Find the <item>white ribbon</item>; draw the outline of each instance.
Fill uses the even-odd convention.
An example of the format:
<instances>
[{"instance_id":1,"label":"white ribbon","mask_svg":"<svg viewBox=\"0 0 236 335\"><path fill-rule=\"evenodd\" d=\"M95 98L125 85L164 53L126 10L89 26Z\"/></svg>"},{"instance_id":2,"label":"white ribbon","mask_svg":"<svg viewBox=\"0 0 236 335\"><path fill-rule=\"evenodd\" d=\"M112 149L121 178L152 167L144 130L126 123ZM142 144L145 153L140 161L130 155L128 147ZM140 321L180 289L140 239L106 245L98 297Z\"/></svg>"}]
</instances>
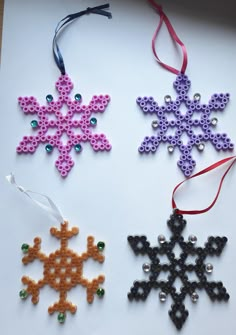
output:
<instances>
[{"instance_id":1,"label":"white ribbon","mask_svg":"<svg viewBox=\"0 0 236 335\"><path fill-rule=\"evenodd\" d=\"M11 184L15 186L16 188L27 196L35 203L44 210L55 218L59 223L63 223L64 221L63 217L59 209L55 204L49 197L44 194L39 193L31 191L32 190L27 190L23 187L17 184L15 180L15 176L11 173L10 175L6 176L7 181ZM29 195L32 194L39 195L47 200L49 204L49 206L44 204L43 202L36 200L33 196Z\"/></svg>"}]
</instances>

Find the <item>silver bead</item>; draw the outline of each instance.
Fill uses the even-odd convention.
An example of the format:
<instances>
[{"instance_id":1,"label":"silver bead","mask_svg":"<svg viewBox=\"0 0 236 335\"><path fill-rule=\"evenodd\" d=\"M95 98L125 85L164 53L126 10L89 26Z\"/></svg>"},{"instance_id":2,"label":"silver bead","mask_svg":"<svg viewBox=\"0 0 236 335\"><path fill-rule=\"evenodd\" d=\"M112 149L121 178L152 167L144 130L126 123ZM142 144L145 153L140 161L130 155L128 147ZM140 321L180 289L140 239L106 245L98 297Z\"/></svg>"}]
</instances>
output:
<instances>
[{"instance_id":1,"label":"silver bead","mask_svg":"<svg viewBox=\"0 0 236 335\"><path fill-rule=\"evenodd\" d=\"M197 237L194 235L190 235L188 238L189 242L192 242L190 243L195 244L197 241Z\"/></svg>"},{"instance_id":2,"label":"silver bead","mask_svg":"<svg viewBox=\"0 0 236 335\"><path fill-rule=\"evenodd\" d=\"M169 153L173 153L174 149L174 146L170 145L167 147Z\"/></svg>"},{"instance_id":3,"label":"silver bead","mask_svg":"<svg viewBox=\"0 0 236 335\"><path fill-rule=\"evenodd\" d=\"M207 263L209 264L206 264L205 269L208 274L211 274L213 270L213 265L211 263Z\"/></svg>"},{"instance_id":4,"label":"silver bead","mask_svg":"<svg viewBox=\"0 0 236 335\"><path fill-rule=\"evenodd\" d=\"M159 294L159 298L161 302L165 302L167 297L165 292L161 291Z\"/></svg>"},{"instance_id":5,"label":"silver bead","mask_svg":"<svg viewBox=\"0 0 236 335\"><path fill-rule=\"evenodd\" d=\"M167 103L171 102L172 99L170 95L166 95L164 98L164 101Z\"/></svg>"},{"instance_id":6,"label":"silver bead","mask_svg":"<svg viewBox=\"0 0 236 335\"><path fill-rule=\"evenodd\" d=\"M162 244L166 242L166 239L164 235L159 235L158 238L159 243Z\"/></svg>"},{"instance_id":7,"label":"silver bead","mask_svg":"<svg viewBox=\"0 0 236 335\"><path fill-rule=\"evenodd\" d=\"M205 144L201 142L202 143L199 143L197 147L199 151L203 151L205 147Z\"/></svg>"},{"instance_id":8,"label":"silver bead","mask_svg":"<svg viewBox=\"0 0 236 335\"><path fill-rule=\"evenodd\" d=\"M216 124L217 126L218 120L215 116L215 118L212 118L211 121L212 126L214 126L215 128Z\"/></svg>"},{"instance_id":9,"label":"silver bead","mask_svg":"<svg viewBox=\"0 0 236 335\"><path fill-rule=\"evenodd\" d=\"M154 129L158 128L158 124L159 125L157 120L153 120L151 125L152 125L153 130Z\"/></svg>"},{"instance_id":10,"label":"silver bead","mask_svg":"<svg viewBox=\"0 0 236 335\"><path fill-rule=\"evenodd\" d=\"M196 303L198 301L199 297L199 295L195 292L193 292L191 296L191 298L192 302Z\"/></svg>"},{"instance_id":11,"label":"silver bead","mask_svg":"<svg viewBox=\"0 0 236 335\"><path fill-rule=\"evenodd\" d=\"M144 272L146 273L150 272L151 268L151 265L148 263L144 263L142 267Z\"/></svg>"},{"instance_id":12,"label":"silver bead","mask_svg":"<svg viewBox=\"0 0 236 335\"><path fill-rule=\"evenodd\" d=\"M201 99L201 95L199 93L195 93L194 95L194 99L195 101L199 101Z\"/></svg>"}]
</instances>

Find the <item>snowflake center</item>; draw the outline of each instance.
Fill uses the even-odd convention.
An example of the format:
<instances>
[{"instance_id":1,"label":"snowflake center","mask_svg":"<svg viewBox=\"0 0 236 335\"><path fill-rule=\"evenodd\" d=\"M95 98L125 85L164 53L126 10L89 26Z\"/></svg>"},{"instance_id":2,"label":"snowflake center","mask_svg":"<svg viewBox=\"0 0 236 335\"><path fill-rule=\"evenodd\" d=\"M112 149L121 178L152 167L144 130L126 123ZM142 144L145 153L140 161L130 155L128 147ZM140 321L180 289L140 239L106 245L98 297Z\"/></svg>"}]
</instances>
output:
<instances>
[{"instance_id":1,"label":"snowflake center","mask_svg":"<svg viewBox=\"0 0 236 335\"><path fill-rule=\"evenodd\" d=\"M60 140L64 146L67 145L67 144L70 139L67 134L68 133L64 132L63 133L60 139Z\"/></svg>"},{"instance_id":2,"label":"snowflake center","mask_svg":"<svg viewBox=\"0 0 236 335\"><path fill-rule=\"evenodd\" d=\"M184 146L188 146L187 145L189 141L189 137L186 131L184 130L181 135L180 139L181 141Z\"/></svg>"},{"instance_id":3,"label":"snowflake center","mask_svg":"<svg viewBox=\"0 0 236 335\"><path fill-rule=\"evenodd\" d=\"M181 292L181 288L183 287L183 283L181 279L178 277L177 277L174 282L175 283L173 283L175 287L177 292Z\"/></svg>"},{"instance_id":4,"label":"snowflake center","mask_svg":"<svg viewBox=\"0 0 236 335\"><path fill-rule=\"evenodd\" d=\"M186 116L188 111L188 108L185 103L181 103L179 110L181 111L181 115L184 116Z\"/></svg>"}]
</instances>

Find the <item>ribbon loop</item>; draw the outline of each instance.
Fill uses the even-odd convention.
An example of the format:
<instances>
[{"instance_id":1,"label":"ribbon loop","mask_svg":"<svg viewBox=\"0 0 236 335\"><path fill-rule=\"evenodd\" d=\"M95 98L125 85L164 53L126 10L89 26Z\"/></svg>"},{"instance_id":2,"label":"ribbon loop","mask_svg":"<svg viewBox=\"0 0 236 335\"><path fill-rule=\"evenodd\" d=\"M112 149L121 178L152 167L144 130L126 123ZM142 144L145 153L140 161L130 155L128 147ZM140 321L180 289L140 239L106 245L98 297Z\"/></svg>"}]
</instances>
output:
<instances>
[{"instance_id":1,"label":"ribbon loop","mask_svg":"<svg viewBox=\"0 0 236 335\"><path fill-rule=\"evenodd\" d=\"M155 8L160 16L160 20L157 28L152 39L152 47L153 53L157 61L162 67L171 72L177 75L180 73L184 74L186 70L188 61L187 52L187 50L184 44L180 39L176 33L172 25L162 8L163 7L159 5L153 0L149 0L150 4ZM157 54L155 45L158 34L162 27L163 23L165 24L173 41L174 41L181 47L183 55L183 59L182 64L180 71L177 69L162 62Z\"/></svg>"},{"instance_id":2,"label":"ribbon loop","mask_svg":"<svg viewBox=\"0 0 236 335\"><path fill-rule=\"evenodd\" d=\"M15 186L19 191L23 193L27 196L36 204L41 208L45 210L48 214L52 215L58 222L59 223L63 223L64 221L64 219L59 209L51 199L52 198L50 198L44 194L39 193L31 191L32 190L26 190L25 188L21 186L16 183L15 176L11 173L10 175L6 176L7 181L11 184ZM30 194L38 195L45 199L46 199L49 204L49 206L44 204L43 202L37 200L32 196Z\"/></svg>"},{"instance_id":3,"label":"ribbon loop","mask_svg":"<svg viewBox=\"0 0 236 335\"><path fill-rule=\"evenodd\" d=\"M177 214L187 214L191 215L200 214L204 213L210 210L215 204L219 196L222 186L224 180L226 176L236 161L236 156L232 156L227 158L226 158L219 161L215 163L195 174L189 177L177 185L174 189L172 193L172 206L173 210L175 210ZM224 173L220 181L216 195L214 199L210 205L204 209L200 210L183 210L179 209L175 202L174 197L175 193L180 186L187 181L195 177L202 175L211 171L225 164L231 161L230 165L228 167Z\"/></svg>"},{"instance_id":4,"label":"ribbon loop","mask_svg":"<svg viewBox=\"0 0 236 335\"><path fill-rule=\"evenodd\" d=\"M111 13L104 10L105 9L109 8L110 4L105 4L99 6L93 7L89 7L85 10L72 14L70 14L65 17L57 24L53 40L53 54L55 62L61 73L63 76L66 73L64 61L57 42L57 38L59 33L64 26L76 19L86 14L96 14L108 17L109 19L113 18Z\"/></svg>"}]
</instances>

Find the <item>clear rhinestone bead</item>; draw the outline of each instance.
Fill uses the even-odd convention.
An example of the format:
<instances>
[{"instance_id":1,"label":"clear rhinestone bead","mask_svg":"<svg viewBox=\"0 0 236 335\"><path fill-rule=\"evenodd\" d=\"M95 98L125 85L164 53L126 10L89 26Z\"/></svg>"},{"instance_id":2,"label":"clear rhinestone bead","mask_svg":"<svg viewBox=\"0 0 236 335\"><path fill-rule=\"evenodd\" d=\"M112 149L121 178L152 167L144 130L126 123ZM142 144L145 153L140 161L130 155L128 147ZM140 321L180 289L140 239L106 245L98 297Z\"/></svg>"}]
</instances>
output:
<instances>
[{"instance_id":1,"label":"clear rhinestone bead","mask_svg":"<svg viewBox=\"0 0 236 335\"><path fill-rule=\"evenodd\" d=\"M172 99L170 95L166 95L164 98L164 101L167 103L171 102Z\"/></svg>"},{"instance_id":2,"label":"clear rhinestone bead","mask_svg":"<svg viewBox=\"0 0 236 335\"><path fill-rule=\"evenodd\" d=\"M197 241L197 237L194 235L190 235L188 238L189 242L192 242L190 243L195 244Z\"/></svg>"},{"instance_id":3,"label":"clear rhinestone bead","mask_svg":"<svg viewBox=\"0 0 236 335\"><path fill-rule=\"evenodd\" d=\"M167 147L169 153L173 153L174 149L174 146L170 145Z\"/></svg>"},{"instance_id":4,"label":"clear rhinestone bead","mask_svg":"<svg viewBox=\"0 0 236 335\"><path fill-rule=\"evenodd\" d=\"M208 274L212 273L213 269L213 265L211 263L207 263L209 264L206 264L205 269Z\"/></svg>"},{"instance_id":5,"label":"clear rhinestone bead","mask_svg":"<svg viewBox=\"0 0 236 335\"><path fill-rule=\"evenodd\" d=\"M164 235L159 235L158 238L159 243L162 244L166 242L166 239Z\"/></svg>"},{"instance_id":6,"label":"clear rhinestone bead","mask_svg":"<svg viewBox=\"0 0 236 335\"><path fill-rule=\"evenodd\" d=\"M199 101L201 99L201 95L199 93L195 93L194 95L194 99L195 101Z\"/></svg>"},{"instance_id":7,"label":"clear rhinestone bead","mask_svg":"<svg viewBox=\"0 0 236 335\"><path fill-rule=\"evenodd\" d=\"M154 129L158 128L158 124L159 125L157 120L153 120L151 125L152 125L153 130Z\"/></svg>"},{"instance_id":8,"label":"clear rhinestone bead","mask_svg":"<svg viewBox=\"0 0 236 335\"><path fill-rule=\"evenodd\" d=\"M198 149L199 151L203 151L205 147L205 144L204 143L200 143L199 145L198 143Z\"/></svg>"},{"instance_id":9,"label":"clear rhinestone bead","mask_svg":"<svg viewBox=\"0 0 236 335\"><path fill-rule=\"evenodd\" d=\"M150 272L151 268L151 265L148 263L144 263L142 267L144 272L146 273Z\"/></svg>"},{"instance_id":10,"label":"clear rhinestone bead","mask_svg":"<svg viewBox=\"0 0 236 335\"><path fill-rule=\"evenodd\" d=\"M159 298L161 302L165 302L167 297L165 292L161 291L159 294Z\"/></svg>"},{"instance_id":11,"label":"clear rhinestone bead","mask_svg":"<svg viewBox=\"0 0 236 335\"><path fill-rule=\"evenodd\" d=\"M218 122L218 119L216 118L212 118L211 121L212 126L216 126Z\"/></svg>"},{"instance_id":12,"label":"clear rhinestone bead","mask_svg":"<svg viewBox=\"0 0 236 335\"><path fill-rule=\"evenodd\" d=\"M198 301L199 297L199 295L195 292L193 292L191 296L191 298L192 302L196 303Z\"/></svg>"}]
</instances>

